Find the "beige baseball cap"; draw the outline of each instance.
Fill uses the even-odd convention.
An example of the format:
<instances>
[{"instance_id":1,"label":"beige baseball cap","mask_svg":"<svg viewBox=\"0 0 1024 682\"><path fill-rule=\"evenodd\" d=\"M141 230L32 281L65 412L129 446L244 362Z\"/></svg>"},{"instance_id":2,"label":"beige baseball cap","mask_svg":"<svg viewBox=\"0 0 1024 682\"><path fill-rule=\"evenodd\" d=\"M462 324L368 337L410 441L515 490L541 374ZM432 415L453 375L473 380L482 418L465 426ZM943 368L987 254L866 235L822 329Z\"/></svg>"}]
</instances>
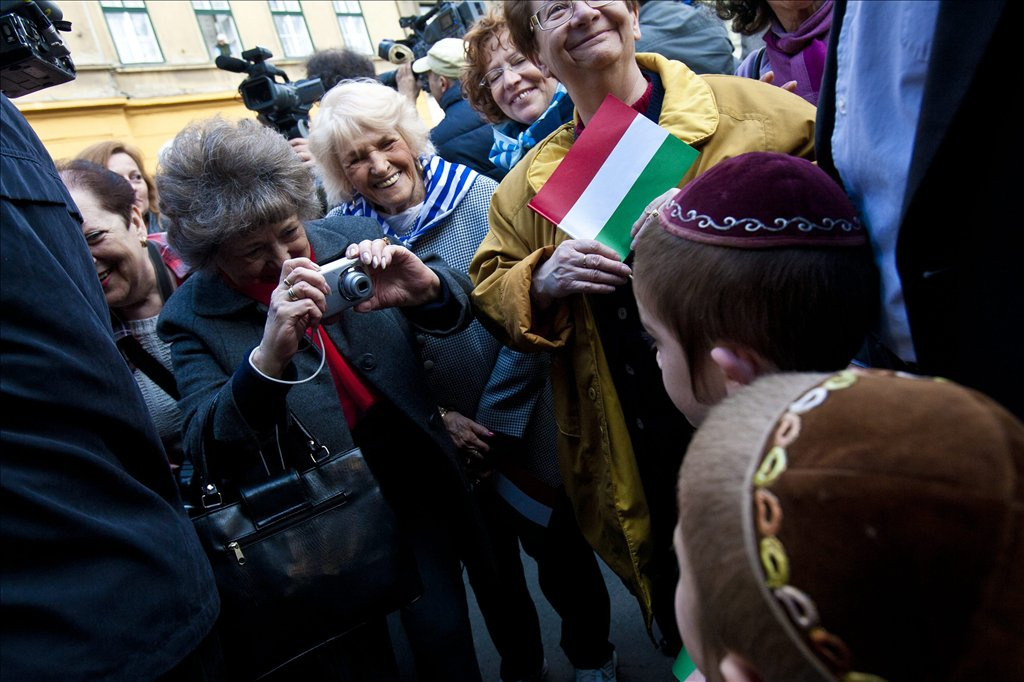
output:
<instances>
[{"instance_id":1,"label":"beige baseball cap","mask_svg":"<svg viewBox=\"0 0 1024 682\"><path fill-rule=\"evenodd\" d=\"M457 38L445 38L436 42L429 50L426 56L416 60L412 66L413 72L419 74L431 71L437 74L451 78L459 78L466 63L466 52L464 40Z\"/></svg>"}]
</instances>

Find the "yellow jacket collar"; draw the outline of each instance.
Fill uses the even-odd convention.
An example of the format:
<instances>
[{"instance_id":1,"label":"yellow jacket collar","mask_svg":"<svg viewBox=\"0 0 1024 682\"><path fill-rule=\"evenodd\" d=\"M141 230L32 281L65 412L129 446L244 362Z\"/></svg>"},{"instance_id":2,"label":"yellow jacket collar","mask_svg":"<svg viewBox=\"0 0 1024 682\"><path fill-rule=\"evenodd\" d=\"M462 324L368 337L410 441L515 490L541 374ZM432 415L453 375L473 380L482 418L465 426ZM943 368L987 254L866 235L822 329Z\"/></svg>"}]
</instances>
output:
<instances>
[{"instance_id":1,"label":"yellow jacket collar","mask_svg":"<svg viewBox=\"0 0 1024 682\"><path fill-rule=\"evenodd\" d=\"M665 94L658 124L687 144L693 145L701 142L714 133L719 124L719 115L714 94L703 78L681 63L653 53L637 53L636 62L641 69L658 73L665 87ZM574 120L564 125L539 144L528 172L528 181L534 193L540 189L564 158L574 141L574 133L578 120L578 113L574 112Z\"/></svg>"}]
</instances>

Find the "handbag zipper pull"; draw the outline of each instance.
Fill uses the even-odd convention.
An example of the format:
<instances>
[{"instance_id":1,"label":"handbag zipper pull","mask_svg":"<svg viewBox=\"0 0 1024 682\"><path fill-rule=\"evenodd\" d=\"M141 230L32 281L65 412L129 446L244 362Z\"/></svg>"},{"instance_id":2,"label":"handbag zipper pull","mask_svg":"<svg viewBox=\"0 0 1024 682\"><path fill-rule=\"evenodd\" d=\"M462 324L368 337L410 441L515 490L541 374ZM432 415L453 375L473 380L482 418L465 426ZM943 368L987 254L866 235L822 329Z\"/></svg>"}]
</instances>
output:
<instances>
[{"instance_id":1,"label":"handbag zipper pull","mask_svg":"<svg viewBox=\"0 0 1024 682\"><path fill-rule=\"evenodd\" d=\"M237 541L232 541L227 545L228 549L232 550L234 553L238 564L243 566L246 562L246 559L242 551L241 547Z\"/></svg>"}]
</instances>

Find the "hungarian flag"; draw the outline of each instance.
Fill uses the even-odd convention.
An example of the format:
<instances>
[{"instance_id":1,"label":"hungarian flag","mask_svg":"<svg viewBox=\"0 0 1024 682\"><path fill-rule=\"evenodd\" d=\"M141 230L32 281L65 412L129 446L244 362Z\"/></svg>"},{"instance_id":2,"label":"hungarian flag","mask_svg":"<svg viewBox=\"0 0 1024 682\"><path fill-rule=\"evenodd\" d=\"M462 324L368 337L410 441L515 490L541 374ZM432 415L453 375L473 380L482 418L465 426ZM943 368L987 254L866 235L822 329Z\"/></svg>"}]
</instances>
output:
<instances>
[{"instance_id":1,"label":"hungarian flag","mask_svg":"<svg viewBox=\"0 0 1024 682\"><path fill-rule=\"evenodd\" d=\"M529 203L529 207L576 239L594 239L612 248L625 258L629 251L631 227L649 202L669 188L677 186L698 155L697 151L613 96L608 95L584 131L547 182Z\"/></svg>"}]
</instances>

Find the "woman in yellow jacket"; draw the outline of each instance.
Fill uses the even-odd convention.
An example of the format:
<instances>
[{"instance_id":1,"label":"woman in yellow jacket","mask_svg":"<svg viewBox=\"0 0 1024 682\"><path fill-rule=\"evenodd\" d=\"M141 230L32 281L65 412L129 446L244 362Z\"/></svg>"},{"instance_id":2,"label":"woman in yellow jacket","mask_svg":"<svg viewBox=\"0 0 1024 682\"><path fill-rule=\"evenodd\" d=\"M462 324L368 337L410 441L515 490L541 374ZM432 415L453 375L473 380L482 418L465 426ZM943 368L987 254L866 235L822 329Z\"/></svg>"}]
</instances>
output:
<instances>
[{"instance_id":1,"label":"woman in yellow jacket","mask_svg":"<svg viewBox=\"0 0 1024 682\"><path fill-rule=\"evenodd\" d=\"M648 627L656 615L669 648L679 648L672 610L675 576L670 540L675 519L674 489L676 474L692 430L665 396L653 351L644 341L629 279L630 269L612 250L594 241L573 239L526 206L545 183L609 93L643 113L699 152L680 187L721 160L749 151L777 151L813 159L815 108L798 97L766 83L729 76L698 76L681 63L652 54L636 54L634 44L639 35L637 2L504 2L511 35L521 52L563 83L576 106L576 117L530 151L504 180L493 197L489 215L490 229L469 270L477 287L472 295L486 324L508 344L520 350L552 352L561 472L585 537L640 601Z\"/></svg>"}]
</instances>

